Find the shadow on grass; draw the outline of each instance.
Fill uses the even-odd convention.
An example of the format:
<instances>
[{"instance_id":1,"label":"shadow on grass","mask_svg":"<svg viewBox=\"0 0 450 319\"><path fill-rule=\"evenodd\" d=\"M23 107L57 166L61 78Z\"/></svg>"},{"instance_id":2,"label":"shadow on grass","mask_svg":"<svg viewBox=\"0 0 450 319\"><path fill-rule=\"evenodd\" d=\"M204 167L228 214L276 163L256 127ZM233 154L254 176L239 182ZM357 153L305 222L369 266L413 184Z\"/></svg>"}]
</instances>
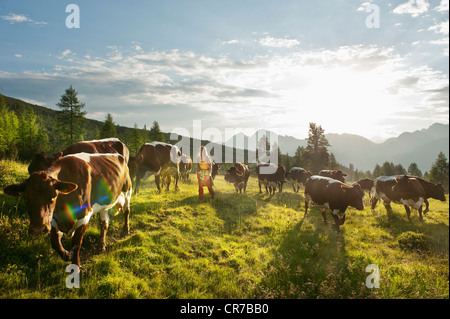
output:
<instances>
[{"instance_id":1,"label":"shadow on grass","mask_svg":"<svg viewBox=\"0 0 450 319\"><path fill-rule=\"evenodd\" d=\"M448 258L449 246L449 226L444 222L433 217L433 212L424 213L424 221L420 221L418 217L419 215L416 210L411 210L411 219L407 219L405 210L403 206L395 204L390 208L386 208L381 205L376 208L376 215L377 225L391 234L396 238L407 232L420 233L424 235L427 243L426 248L420 250L421 253L433 253Z\"/></svg>"},{"instance_id":2,"label":"shadow on grass","mask_svg":"<svg viewBox=\"0 0 450 319\"><path fill-rule=\"evenodd\" d=\"M280 245L273 260L269 265L264 274L261 282L254 291L254 298L298 299L335 298L362 298L370 294L363 284L365 278L364 267L350 267L345 245L344 235L338 233L330 226L325 225L319 209L313 207L310 212L287 233Z\"/></svg>"},{"instance_id":3,"label":"shadow on grass","mask_svg":"<svg viewBox=\"0 0 450 319\"><path fill-rule=\"evenodd\" d=\"M257 214L257 204L255 200L246 194L242 194L234 193L231 194L218 192L218 193L214 199L211 203L212 207L216 210L217 216L225 222L224 229L226 232L230 233L237 229L243 222L247 217Z\"/></svg>"}]
</instances>

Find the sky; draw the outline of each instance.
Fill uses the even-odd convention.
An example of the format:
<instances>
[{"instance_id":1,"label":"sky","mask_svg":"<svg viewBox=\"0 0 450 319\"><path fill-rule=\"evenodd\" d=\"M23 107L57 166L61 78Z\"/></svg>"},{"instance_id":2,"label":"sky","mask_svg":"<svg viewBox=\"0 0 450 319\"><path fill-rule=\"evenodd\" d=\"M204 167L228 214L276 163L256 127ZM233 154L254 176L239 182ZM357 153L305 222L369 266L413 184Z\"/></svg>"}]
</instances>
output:
<instances>
[{"instance_id":1,"label":"sky","mask_svg":"<svg viewBox=\"0 0 450 319\"><path fill-rule=\"evenodd\" d=\"M376 141L396 136L403 132L424 129L436 122L449 124L449 0L400 0L396 1L338 0L301 1L297 0L246 0L88 1L80 0L64 1L0 0L0 93L54 109L64 91L71 85L75 88L89 118L104 121L107 113L112 114L115 123L124 126L150 127L156 119L165 133L180 127L192 132L194 123L201 123L201 129L231 129L249 134L259 129L273 130L278 134L306 138L310 121L321 125L327 133L344 133L357 134ZM76 12L66 9L69 4L77 4L79 11L79 28L73 28Z\"/></svg>"}]
</instances>

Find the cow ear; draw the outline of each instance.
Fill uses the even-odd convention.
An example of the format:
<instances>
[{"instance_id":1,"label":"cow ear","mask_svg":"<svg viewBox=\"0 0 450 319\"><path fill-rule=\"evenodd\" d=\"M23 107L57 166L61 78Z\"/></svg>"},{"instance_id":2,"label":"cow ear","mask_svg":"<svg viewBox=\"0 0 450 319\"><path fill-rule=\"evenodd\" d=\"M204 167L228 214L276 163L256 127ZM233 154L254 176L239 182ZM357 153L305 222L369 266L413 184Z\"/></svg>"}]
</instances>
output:
<instances>
[{"instance_id":1,"label":"cow ear","mask_svg":"<svg viewBox=\"0 0 450 319\"><path fill-rule=\"evenodd\" d=\"M51 155L50 157L52 160L56 160L62 157L63 156L63 152L59 151L61 152L56 153Z\"/></svg>"},{"instance_id":2,"label":"cow ear","mask_svg":"<svg viewBox=\"0 0 450 319\"><path fill-rule=\"evenodd\" d=\"M395 179L396 183L398 183L400 178L398 177L396 178Z\"/></svg>"},{"instance_id":3,"label":"cow ear","mask_svg":"<svg viewBox=\"0 0 450 319\"><path fill-rule=\"evenodd\" d=\"M24 182L20 184L15 184L7 186L4 189L4 193L11 196L20 196L25 190L26 186L26 182Z\"/></svg>"},{"instance_id":4,"label":"cow ear","mask_svg":"<svg viewBox=\"0 0 450 319\"><path fill-rule=\"evenodd\" d=\"M73 183L67 182L58 181L55 185L55 187L60 193L64 194L68 194L76 190L78 187L77 185Z\"/></svg>"},{"instance_id":5,"label":"cow ear","mask_svg":"<svg viewBox=\"0 0 450 319\"><path fill-rule=\"evenodd\" d=\"M341 188L345 191L347 188L347 186L343 184L342 186L341 184Z\"/></svg>"}]
</instances>

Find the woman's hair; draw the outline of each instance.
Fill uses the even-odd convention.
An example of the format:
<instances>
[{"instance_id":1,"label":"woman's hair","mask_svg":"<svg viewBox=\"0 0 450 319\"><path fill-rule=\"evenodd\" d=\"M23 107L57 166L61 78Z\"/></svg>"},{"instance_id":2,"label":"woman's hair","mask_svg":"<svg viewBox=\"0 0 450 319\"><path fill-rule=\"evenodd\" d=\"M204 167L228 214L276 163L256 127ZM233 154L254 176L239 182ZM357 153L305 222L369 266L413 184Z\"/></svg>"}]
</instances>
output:
<instances>
[{"instance_id":1,"label":"woman's hair","mask_svg":"<svg viewBox=\"0 0 450 319\"><path fill-rule=\"evenodd\" d=\"M198 158L199 159L198 162L201 162L203 160L205 162L210 163L212 162L207 150L208 149L204 146L201 146Z\"/></svg>"}]
</instances>

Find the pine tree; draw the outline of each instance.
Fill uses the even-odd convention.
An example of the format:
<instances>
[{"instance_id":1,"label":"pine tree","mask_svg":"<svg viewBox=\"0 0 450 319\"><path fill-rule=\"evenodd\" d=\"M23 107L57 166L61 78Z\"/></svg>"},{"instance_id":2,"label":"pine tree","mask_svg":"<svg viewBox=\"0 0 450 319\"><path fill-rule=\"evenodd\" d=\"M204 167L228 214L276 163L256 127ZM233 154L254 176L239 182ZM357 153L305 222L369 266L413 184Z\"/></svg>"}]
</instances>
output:
<instances>
[{"instance_id":1,"label":"pine tree","mask_svg":"<svg viewBox=\"0 0 450 319\"><path fill-rule=\"evenodd\" d=\"M36 122L37 118L32 108L29 106L22 111L21 109L18 128L18 140L17 144L18 152L19 157L24 160L30 160L34 154L47 149L48 145L48 136L45 130L39 128L39 126Z\"/></svg>"},{"instance_id":2,"label":"pine tree","mask_svg":"<svg viewBox=\"0 0 450 319\"><path fill-rule=\"evenodd\" d=\"M126 143L129 149L131 155L132 154L136 154L138 150L139 150L143 143L143 141L142 136L137 124L135 123L133 130L127 132L126 135Z\"/></svg>"},{"instance_id":3,"label":"pine tree","mask_svg":"<svg viewBox=\"0 0 450 319\"><path fill-rule=\"evenodd\" d=\"M444 153L440 152L435 162L432 166L430 170L429 175L428 177L431 182L441 184L448 193L449 187L449 163Z\"/></svg>"},{"instance_id":4,"label":"pine tree","mask_svg":"<svg viewBox=\"0 0 450 319\"><path fill-rule=\"evenodd\" d=\"M317 174L320 170L325 168L328 166L329 158L328 149L327 149L330 145L324 134L324 130L321 126L314 123L309 123L309 131L307 141L306 152L309 163L308 163L313 174Z\"/></svg>"},{"instance_id":5,"label":"pine tree","mask_svg":"<svg viewBox=\"0 0 450 319\"><path fill-rule=\"evenodd\" d=\"M112 115L109 112L106 117L105 121L101 129L100 133L100 137L103 138L107 138L116 137L117 135L115 123L114 123Z\"/></svg>"},{"instance_id":6,"label":"pine tree","mask_svg":"<svg viewBox=\"0 0 450 319\"><path fill-rule=\"evenodd\" d=\"M4 100L3 95L0 95L0 152L0 158L15 158L17 155L17 148L16 144L18 140L18 119L14 112L7 109L6 104Z\"/></svg>"},{"instance_id":7,"label":"pine tree","mask_svg":"<svg viewBox=\"0 0 450 319\"><path fill-rule=\"evenodd\" d=\"M83 139L84 134L86 134L85 125L85 115L88 113L81 110L84 108L85 104L80 102L77 97L78 93L70 85L70 88L65 90L65 94L61 96L60 102L56 104L61 110L58 119L58 129L62 134L62 141L66 144L72 144L78 141Z\"/></svg>"},{"instance_id":8,"label":"pine tree","mask_svg":"<svg viewBox=\"0 0 450 319\"><path fill-rule=\"evenodd\" d=\"M161 132L159 124L157 121L154 121L152 126L149 132L149 137L150 141L154 141L165 142L164 134Z\"/></svg>"},{"instance_id":9,"label":"pine tree","mask_svg":"<svg viewBox=\"0 0 450 319\"><path fill-rule=\"evenodd\" d=\"M422 177L422 173L418 166L415 162L414 162L410 164L407 170L408 174L419 177Z\"/></svg>"}]
</instances>

